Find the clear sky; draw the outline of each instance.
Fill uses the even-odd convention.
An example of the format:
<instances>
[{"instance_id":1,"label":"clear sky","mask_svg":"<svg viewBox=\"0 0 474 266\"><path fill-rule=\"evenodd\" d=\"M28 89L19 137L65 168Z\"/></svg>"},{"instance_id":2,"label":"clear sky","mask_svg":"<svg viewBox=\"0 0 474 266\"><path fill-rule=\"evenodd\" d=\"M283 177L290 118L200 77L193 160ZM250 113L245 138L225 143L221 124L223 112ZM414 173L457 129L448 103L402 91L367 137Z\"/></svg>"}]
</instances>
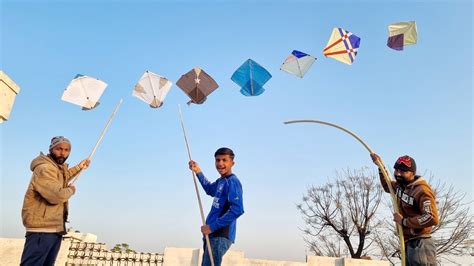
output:
<instances>
[{"instance_id":1,"label":"clear sky","mask_svg":"<svg viewBox=\"0 0 474 266\"><path fill-rule=\"evenodd\" d=\"M200 217L178 114L178 103L182 106L193 157L210 179L217 179L213 154L218 147L227 146L236 152L234 171L243 184L245 213L238 221L236 244L231 249L244 251L248 257L284 260L304 260L305 248L301 230L303 223L296 206L308 186L323 184L335 176L337 170L368 166L375 169L366 150L350 136L333 128L315 124L284 125L283 121L295 119L316 119L329 121L347 127L363 138L390 167L399 155L408 154L415 157L420 173L431 173L472 197L473 190L472 137L472 1L203 1L9 1L1 0L1 68L22 87L9 121L0 125L1 220L0 237L23 237L24 231L20 216L23 197L31 176L30 161L42 151L46 153L52 136L63 135L72 140L72 153L68 161L72 165L87 157L114 107L121 97L124 102L92 160L92 165L77 181L77 192L70 201L70 227L95 234L110 247L117 243L127 242L135 250L162 252L166 246L197 248L201 246ZM202 105L187 106L188 97L174 84L161 109L152 109L131 95L134 85L146 69L164 76L174 82L195 66L200 66L221 85ZM79 73L103 79L109 85L102 97L100 106L90 112L60 100L63 91L74 76ZM266 91L258 97L245 97L230 79L233 72L248 58L253 58L274 76L265 86ZM342 27L361 37L361 45L354 64L350 66L321 55L333 27ZM418 43L399 52L386 47L389 23L416 20L418 29ZM281 64L294 48L314 56L318 59L303 79L280 71ZM213 200L201 191L205 214Z\"/></svg>"}]
</instances>

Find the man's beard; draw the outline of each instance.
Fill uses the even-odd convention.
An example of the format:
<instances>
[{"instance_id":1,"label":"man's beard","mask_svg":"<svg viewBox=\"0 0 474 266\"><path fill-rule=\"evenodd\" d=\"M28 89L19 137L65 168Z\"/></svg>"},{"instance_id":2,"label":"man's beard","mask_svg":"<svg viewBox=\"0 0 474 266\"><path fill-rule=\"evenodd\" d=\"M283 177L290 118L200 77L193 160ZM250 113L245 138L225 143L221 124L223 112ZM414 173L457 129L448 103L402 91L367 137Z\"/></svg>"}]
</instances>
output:
<instances>
[{"instance_id":1,"label":"man's beard","mask_svg":"<svg viewBox=\"0 0 474 266\"><path fill-rule=\"evenodd\" d=\"M53 160L59 165L61 165L66 161L68 157L59 157L55 155L53 155L55 154L51 152L50 155Z\"/></svg>"},{"instance_id":2,"label":"man's beard","mask_svg":"<svg viewBox=\"0 0 474 266\"><path fill-rule=\"evenodd\" d=\"M406 185L410 183L406 181L404 177L400 176L395 176L395 178L397 182L398 183L402 185Z\"/></svg>"}]
</instances>

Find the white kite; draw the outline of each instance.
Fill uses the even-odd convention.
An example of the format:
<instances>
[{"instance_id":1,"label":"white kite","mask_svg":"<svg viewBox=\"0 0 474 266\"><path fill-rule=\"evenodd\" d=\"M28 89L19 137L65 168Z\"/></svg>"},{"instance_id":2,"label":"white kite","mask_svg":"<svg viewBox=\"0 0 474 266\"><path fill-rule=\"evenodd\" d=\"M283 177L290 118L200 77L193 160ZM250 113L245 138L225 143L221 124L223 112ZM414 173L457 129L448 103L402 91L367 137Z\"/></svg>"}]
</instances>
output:
<instances>
[{"instance_id":1,"label":"white kite","mask_svg":"<svg viewBox=\"0 0 474 266\"><path fill-rule=\"evenodd\" d=\"M68 102L81 106L83 110L91 110L99 105L99 99L107 86L105 82L95 78L82 75L78 74L70 83L64 92L61 99Z\"/></svg>"},{"instance_id":2,"label":"white kite","mask_svg":"<svg viewBox=\"0 0 474 266\"><path fill-rule=\"evenodd\" d=\"M20 92L20 87L2 71L0 69L0 123L2 123L7 120L8 120L15 100L16 95Z\"/></svg>"},{"instance_id":3,"label":"white kite","mask_svg":"<svg viewBox=\"0 0 474 266\"><path fill-rule=\"evenodd\" d=\"M145 71L145 72L135 86L132 95L147 103L152 108L157 108L163 106L164 99L171 88L172 84L169 80L161 76L149 71Z\"/></svg>"},{"instance_id":4,"label":"white kite","mask_svg":"<svg viewBox=\"0 0 474 266\"><path fill-rule=\"evenodd\" d=\"M292 54L286 58L280 69L288 73L293 74L301 78L302 78L309 69L314 62L315 62L316 58L312 56L302 52L295 50L293 50Z\"/></svg>"}]
</instances>

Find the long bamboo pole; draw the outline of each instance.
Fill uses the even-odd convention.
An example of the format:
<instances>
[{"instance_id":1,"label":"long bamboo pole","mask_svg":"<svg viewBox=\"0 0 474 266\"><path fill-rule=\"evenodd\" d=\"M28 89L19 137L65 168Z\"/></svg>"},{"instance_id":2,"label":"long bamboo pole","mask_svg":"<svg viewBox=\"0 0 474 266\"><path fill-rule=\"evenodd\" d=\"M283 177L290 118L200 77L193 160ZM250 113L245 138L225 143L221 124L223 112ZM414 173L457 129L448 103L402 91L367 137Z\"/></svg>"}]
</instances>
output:
<instances>
[{"instance_id":1,"label":"long bamboo pole","mask_svg":"<svg viewBox=\"0 0 474 266\"><path fill-rule=\"evenodd\" d=\"M347 133L356 139L368 150L370 154L374 153L373 151L361 138L351 131L340 126L335 124L323 121L317 120L293 120L291 121L287 121L283 124L304 123L317 123L334 127L343 131ZM391 181L383 162L381 158L375 162L382 173L389 189L391 196L393 207L396 212L400 214L400 209L397 200ZM402 266L405 266L406 264L405 246L402 226L399 224L397 224L397 228L399 236L401 249L401 258Z\"/></svg>"},{"instance_id":2,"label":"long bamboo pole","mask_svg":"<svg viewBox=\"0 0 474 266\"><path fill-rule=\"evenodd\" d=\"M206 225L203 209L200 195L197 184L196 177L194 171L191 171L192 173L194 184L196 194L198 201L200 212L202 223L204 225ZM180 119L182 129L186 145L189 160L192 160L191 152L190 149L184 124L180 105L178 105L179 109ZM212 253L212 249L210 244L210 240L208 235L205 235L206 242L208 253L210 260L212 266L214 266L214 262Z\"/></svg>"},{"instance_id":3,"label":"long bamboo pole","mask_svg":"<svg viewBox=\"0 0 474 266\"><path fill-rule=\"evenodd\" d=\"M123 99L120 99L119 103L118 103L105 126L102 131L98 139L91 152L87 158L89 160L91 159L100 143L102 140L108 128L112 121L112 120L120 107L123 101ZM82 169L73 179L69 184L69 185L73 185L78 179L82 172Z\"/></svg>"}]
</instances>

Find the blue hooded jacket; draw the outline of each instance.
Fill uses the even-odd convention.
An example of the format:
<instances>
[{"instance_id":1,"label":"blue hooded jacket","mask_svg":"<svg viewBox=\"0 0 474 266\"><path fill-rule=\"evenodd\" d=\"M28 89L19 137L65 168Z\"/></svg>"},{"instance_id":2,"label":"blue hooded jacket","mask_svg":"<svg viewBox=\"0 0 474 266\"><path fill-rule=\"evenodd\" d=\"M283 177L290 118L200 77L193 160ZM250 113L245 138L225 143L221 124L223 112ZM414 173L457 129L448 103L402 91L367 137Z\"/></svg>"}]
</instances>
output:
<instances>
[{"instance_id":1,"label":"blue hooded jacket","mask_svg":"<svg viewBox=\"0 0 474 266\"><path fill-rule=\"evenodd\" d=\"M242 186L237 177L233 174L225 177L221 177L212 183L208 181L202 172L197 174L198 179L206 193L214 198L211 209L206 219L206 224L210 226L212 232L208 237L225 237L235 243L236 227L236 219L244 213L242 194Z\"/></svg>"}]
</instances>

